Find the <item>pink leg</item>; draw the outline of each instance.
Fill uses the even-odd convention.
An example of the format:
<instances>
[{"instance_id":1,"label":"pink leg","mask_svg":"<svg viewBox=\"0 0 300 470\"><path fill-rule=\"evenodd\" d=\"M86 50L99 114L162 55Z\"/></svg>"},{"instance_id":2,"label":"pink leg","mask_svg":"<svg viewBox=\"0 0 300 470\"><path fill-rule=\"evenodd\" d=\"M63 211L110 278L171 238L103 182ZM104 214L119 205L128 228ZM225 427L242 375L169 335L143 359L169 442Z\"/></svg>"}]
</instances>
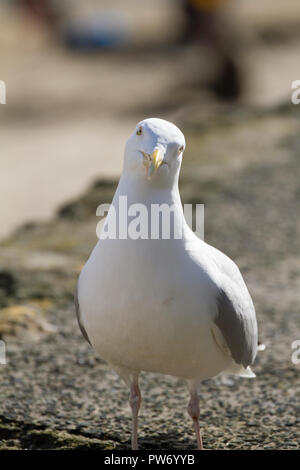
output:
<instances>
[{"instance_id":1,"label":"pink leg","mask_svg":"<svg viewBox=\"0 0 300 470\"><path fill-rule=\"evenodd\" d=\"M138 383L138 379L134 378L132 381L130 391L129 401L132 411L132 450L138 450L138 441L137 437L138 425L138 413L140 408L141 402L141 395Z\"/></svg>"},{"instance_id":2,"label":"pink leg","mask_svg":"<svg viewBox=\"0 0 300 470\"><path fill-rule=\"evenodd\" d=\"M199 425L200 410L199 407L199 399L198 394L196 389L191 389L190 392L190 401L188 405L188 412L193 421L195 431L197 440L197 449L199 450L203 450L203 447L201 433Z\"/></svg>"}]
</instances>

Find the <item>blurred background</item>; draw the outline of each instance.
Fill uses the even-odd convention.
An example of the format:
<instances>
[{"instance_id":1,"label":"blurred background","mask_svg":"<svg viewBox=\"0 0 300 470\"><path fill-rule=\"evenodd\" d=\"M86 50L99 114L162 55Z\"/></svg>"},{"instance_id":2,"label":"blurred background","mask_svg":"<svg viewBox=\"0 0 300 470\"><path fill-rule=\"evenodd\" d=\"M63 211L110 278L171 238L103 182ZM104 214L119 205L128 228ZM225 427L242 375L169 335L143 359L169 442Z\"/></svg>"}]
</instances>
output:
<instances>
[{"instance_id":1,"label":"blurred background","mask_svg":"<svg viewBox=\"0 0 300 470\"><path fill-rule=\"evenodd\" d=\"M142 4L140 0L86 1L72 0L1 0L0 5L0 79L5 81L7 86L7 105L0 108L1 146L0 200L6 202L1 204L1 219L0 236L6 235L17 225L29 219L47 219L64 199L78 195L94 176L116 177L120 174L124 143L136 122L148 116L159 116L180 121L190 114L190 107L203 112L213 104L230 100L246 106L270 106L290 100L292 80L299 76L299 29L300 7L298 0L277 0L275 8L273 0L211 0L150 0Z\"/></svg>"},{"instance_id":2,"label":"blurred background","mask_svg":"<svg viewBox=\"0 0 300 470\"><path fill-rule=\"evenodd\" d=\"M250 383L237 379L220 384L218 378L203 385L201 415L208 433L204 435L204 446L211 448L299 448L299 366L292 362L292 342L300 338L299 311L300 272L299 259L300 134L299 129L300 106L291 103L292 82L300 78L300 5L299 0L87 0L0 0L0 79L6 83L6 104L0 106L0 336L7 344L7 365L0 365L1 394L0 412L1 448L127 448L129 443L130 417L125 388L117 381L104 363L97 359L81 337L74 316L72 299L76 278L96 240L96 209L99 203L111 201L122 167L124 143L137 122L147 117L159 117L173 121L183 130L188 140L180 183L183 202L205 203L205 239L225 252L239 264L253 296L258 315L261 340L268 346L258 357L255 368L258 378ZM166 377L158 379L150 374L142 386L147 397L141 421L141 446L145 448L184 448L193 446L193 433L184 409L187 396L182 384Z\"/></svg>"}]
</instances>

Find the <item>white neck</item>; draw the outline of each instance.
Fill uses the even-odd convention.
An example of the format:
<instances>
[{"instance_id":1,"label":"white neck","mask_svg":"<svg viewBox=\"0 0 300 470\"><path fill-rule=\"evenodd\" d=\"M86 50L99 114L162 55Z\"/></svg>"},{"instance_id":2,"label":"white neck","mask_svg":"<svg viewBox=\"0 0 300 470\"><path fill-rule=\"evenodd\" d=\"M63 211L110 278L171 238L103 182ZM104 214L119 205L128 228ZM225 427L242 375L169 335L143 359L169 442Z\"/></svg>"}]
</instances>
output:
<instances>
[{"instance_id":1,"label":"white neck","mask_svg":"<svg viewBox=\"0 0 300 470\"><path fill-rule=\"evenodd\" d=\"M157 183L153 180L148 181L146 178L141 178L136 176L122 173L114 198L113 203L114 204L120 196L127 196L128 204L140 203L148 206L150 204L160 204L165 203L169 205L175 204L177 206L181 208L181 200L178 185L178 177L174 180L172 185L168 186Z\"/></svg>"},{"instance_id":2,"label":"white neck","mask_svg":"<svg viewBox=\"0 0 300 470\"><path fill-rule=\"evenodd\" d=\"M170 220L170 238L176 238L175 233L180 233L184 229L186 225L178 187L177 181L170 187L155 185L153 180L149 181L144 178L140 178L126 174L121 176L120 181L112 202L112 206L107 217L116 217L118 227L121 220L123 221L126 216L125 225L133 218L128 216L134 215L129 211L132 209L135 215L136 208L140 214L141 208L132 207L135 205L143 205L146 211L146 216L148 221L147 226L150 234L153 227L161 233L162 227L157 221L156 215L153 216L153 213L157 214L157 211L161 209L167 218L165 219L166 223ZM165 213L166 205L169 207ZM144 208L142 213L145 214Z\"/></svg>"}]
</instances>

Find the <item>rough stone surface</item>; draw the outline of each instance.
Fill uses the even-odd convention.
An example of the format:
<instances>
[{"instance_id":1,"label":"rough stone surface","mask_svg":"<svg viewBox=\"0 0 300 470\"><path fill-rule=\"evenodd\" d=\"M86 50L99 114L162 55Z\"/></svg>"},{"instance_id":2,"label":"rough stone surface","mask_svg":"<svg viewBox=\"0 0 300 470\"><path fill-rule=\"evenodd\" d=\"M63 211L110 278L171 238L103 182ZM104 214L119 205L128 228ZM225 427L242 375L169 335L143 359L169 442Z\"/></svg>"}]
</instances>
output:
<instances>
[{"instance_id":1,"label":"rough stone surface","mask_svg":"<svg viewBox=\"0 0 300 470\"><path fill-rule=\"evenodd\" d=\"M216 378L203 383L200 401L204 446L209 449L299 449L299 366L292 363L292 342L300 338L299 305L300 277L300 228L298 215L300 190L300 160L299 113L283 107L262 112L224 109L217 120L197 115L193 108L181 122L188 142L181 181L182 202L205 203L205 239L232 257L239 265L253 297L258 316L260 339L267 349L259 354L254 367L257 378L253 380L238 378ZM98 220L95 214L97 204L111 201L116 182L98 181L80 200L65 204L55 219L45 224L32 224L25 226L0 244L0 336L6 341L7 365L0 365L0 449L126 449L130 447L130 414L127 389L102 360L97 358L82 337L77 325L73 305L73 293L77 276L96 240L95 230ZM151 374L142 374L141 387L144 400L140 416L140 448L145 449L195 449L192 425L186 413L188 396L184 383L174 378Z\"/></svg>"}]
</instances>

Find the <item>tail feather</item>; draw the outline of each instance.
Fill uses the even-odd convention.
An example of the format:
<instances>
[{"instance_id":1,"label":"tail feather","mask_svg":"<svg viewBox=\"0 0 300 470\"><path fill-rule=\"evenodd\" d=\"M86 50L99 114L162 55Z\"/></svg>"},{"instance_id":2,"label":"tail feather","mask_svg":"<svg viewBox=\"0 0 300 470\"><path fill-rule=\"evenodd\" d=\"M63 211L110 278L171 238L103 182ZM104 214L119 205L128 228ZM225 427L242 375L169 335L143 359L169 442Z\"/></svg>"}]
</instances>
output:
<instances>
[{"instance_id":1,"label":"tail feather","mask_svg":"<svg viewBox=\"0 0 300 470\"><path fill-rule=\"evenodd\" d=\"M255 378L256 376L255 374L249 366L246 368L245 368L242 366L235 363L232 364L232 365L227 368L224 372L224 374L233 375L235 375L246 378Z\"/></svg>"}]
</instances>

